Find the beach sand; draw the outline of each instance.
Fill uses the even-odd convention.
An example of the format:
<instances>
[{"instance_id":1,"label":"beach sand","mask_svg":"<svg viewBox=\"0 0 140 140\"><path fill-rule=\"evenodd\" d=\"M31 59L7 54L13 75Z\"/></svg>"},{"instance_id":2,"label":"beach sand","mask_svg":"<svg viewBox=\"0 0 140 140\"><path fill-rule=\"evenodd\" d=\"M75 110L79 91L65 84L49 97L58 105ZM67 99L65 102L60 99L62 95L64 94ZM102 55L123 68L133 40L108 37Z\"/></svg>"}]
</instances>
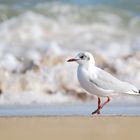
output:
<instances>
[{"instance_id":1,"label":"beach sand","mask_svg":"<svg viewBox=\"0 0 140 140\"><path fill-rule=\"evenodd\" d=\"M140 117L114 116L90 116L86 117L82 116L70 116L68 117L0 117L0 139L3 140L26 140L24 139L33 140L55 140L53 139L62 140L96 140L100 139L109 140L118 140L125 139L129 140L136 139L140 139Z\"/></svg>"}]
</instances>

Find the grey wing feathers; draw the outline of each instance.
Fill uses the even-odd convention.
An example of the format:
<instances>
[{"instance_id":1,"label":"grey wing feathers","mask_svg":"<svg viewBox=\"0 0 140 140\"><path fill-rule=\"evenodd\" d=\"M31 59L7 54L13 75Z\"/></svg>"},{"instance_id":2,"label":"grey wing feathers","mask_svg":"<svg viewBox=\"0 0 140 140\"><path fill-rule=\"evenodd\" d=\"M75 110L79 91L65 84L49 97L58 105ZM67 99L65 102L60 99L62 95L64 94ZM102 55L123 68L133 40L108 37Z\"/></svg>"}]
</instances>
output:
<instances>
[{"instance_id":1,"label":"grey wing feathers","mask_svg":"<svg viewBox=\"0 0 140 140\"><path fill-rule=\"evenodd\" d=\"M91 77L90 78L90 82L91 82L100 88L101 88L105 90L112 90L113 92L122 93L135 94L139 94L137 88L134 86L128 83L124 82L121 81L114 77L110 74L100 69L98 69L98 73L97 78Z\"/></svg>"}]
</instances>

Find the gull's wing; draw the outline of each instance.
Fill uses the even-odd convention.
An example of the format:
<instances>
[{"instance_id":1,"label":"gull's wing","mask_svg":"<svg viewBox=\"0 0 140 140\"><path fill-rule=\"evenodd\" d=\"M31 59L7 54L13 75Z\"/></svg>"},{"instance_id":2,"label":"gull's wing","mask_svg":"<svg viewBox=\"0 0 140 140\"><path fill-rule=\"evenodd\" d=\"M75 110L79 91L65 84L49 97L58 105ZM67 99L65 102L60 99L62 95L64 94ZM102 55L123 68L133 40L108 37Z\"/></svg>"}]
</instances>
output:
<instances>
[{"instance_id":1,"label":"gull's wing","mask_svg":"<svg viewBox=\"0 0 140 140\"><path fill-rule=\"evenodd\" d=\"M97 71L97 75L95 77L94 74L91 74L90 78L89 76L89 81L95 85L99 88L106 90L112 91L118 93L136 94L140 94L139 93L138 89L134 86L126 82L123 82L113 76L105 71L96 67Z\"/></svg>"}]
</instances>

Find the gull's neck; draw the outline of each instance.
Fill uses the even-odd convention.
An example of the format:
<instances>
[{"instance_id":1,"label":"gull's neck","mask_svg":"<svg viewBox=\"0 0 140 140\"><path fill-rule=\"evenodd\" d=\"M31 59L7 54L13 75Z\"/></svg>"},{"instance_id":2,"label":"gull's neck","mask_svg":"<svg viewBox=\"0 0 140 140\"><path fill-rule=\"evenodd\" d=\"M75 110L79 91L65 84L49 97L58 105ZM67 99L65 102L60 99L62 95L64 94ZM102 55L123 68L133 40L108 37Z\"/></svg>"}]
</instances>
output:
<instances>
[{"instance_id":1,"label":"gull's neck","mask_svg":"<svg viewBox=\"0 0 140 140\"><path fill-rule=\"evenodd\" d=\"M95 61L89 61L89 62L79 65L80 68L85 69L89 71L92 69L92 71L95 67Z\"/></svg>"}]
</instances>

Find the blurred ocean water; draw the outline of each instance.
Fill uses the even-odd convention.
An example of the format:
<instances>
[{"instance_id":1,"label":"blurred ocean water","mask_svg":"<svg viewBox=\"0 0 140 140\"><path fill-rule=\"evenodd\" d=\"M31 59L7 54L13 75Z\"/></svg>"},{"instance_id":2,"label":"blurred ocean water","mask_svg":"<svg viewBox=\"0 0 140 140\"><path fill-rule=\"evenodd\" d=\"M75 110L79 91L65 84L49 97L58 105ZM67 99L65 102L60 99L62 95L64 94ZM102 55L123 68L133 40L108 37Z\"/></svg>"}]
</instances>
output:
<instances>
[{"instance_id":1,"label":"blurred ocean water","mask_svg":"<svg viewBox=\"0 0 140 140\"><path fill-rule=\"evenodd\" d=\"M1 91L0 100L0 105L13 105L48 104L65 103L86 102L93 101L94 103L95 98L86 94L79 84L76 77L76 64L71 65L66 63L67 59L82 50L88 50L93 53L96 59L97 65L113 74L117 77L121 79L129 82L140 88L140 8L140 4L139 0L120 0L116 1L106 0L60 0L59 1L53 0L39 0L41 1L33 0L1 0L0 3L0 87ZM118 97L116 103L124 102L125 100L130 103L139 104L140 99L138 97Z\"/></svg>"},{"instance_id":2,"label":"blurred ocean water","mask_svg":"<svg viewBox=\"0 0 140 140\"><path fill-rule=\"evenodd\" d=\"M131 10L133 9L134 11L137 10L138 10L139 6L139 2L140 4L139 0L132 0L134 1L128 0L122 0L124 1L120 0L116 1L108 0L23 0L25 1L19 0L1 0L1 2L0 0L1 4L10 5L10 6L12 5L24 7L31 6L35 5L39 3L47 3L45 2L49 3L49 2L51 3L58 2L56 3L73 4L85 6L91 5L95 6L99 5L103 5L107 6L107 5L116 7L125 8Z\"/></svg>"},{"instance_id":3,"label":"blurred ocean water","mask_svg":"<svg viewBox=\"0 0 140 140\"><path fill-rule=\"evenodd\" d=\"M91 113L93 111L96 109L96 106L97 105L89 103L91 104L66 104L64 105L60 104L54 105L56 104L50 105L37 105L19 106L4 106L0 107L0 117L6 117L13 116L11 117L18 116L27 116L25 117L32 116L92 116ZM124 105L125 106L106 106L102 111L102 113L104 116L113 115L123 116L127 115L132 116L139 116L140 114L139 106L132 106L134 105L128 106Z\"/></svg>"}]
</instances>

